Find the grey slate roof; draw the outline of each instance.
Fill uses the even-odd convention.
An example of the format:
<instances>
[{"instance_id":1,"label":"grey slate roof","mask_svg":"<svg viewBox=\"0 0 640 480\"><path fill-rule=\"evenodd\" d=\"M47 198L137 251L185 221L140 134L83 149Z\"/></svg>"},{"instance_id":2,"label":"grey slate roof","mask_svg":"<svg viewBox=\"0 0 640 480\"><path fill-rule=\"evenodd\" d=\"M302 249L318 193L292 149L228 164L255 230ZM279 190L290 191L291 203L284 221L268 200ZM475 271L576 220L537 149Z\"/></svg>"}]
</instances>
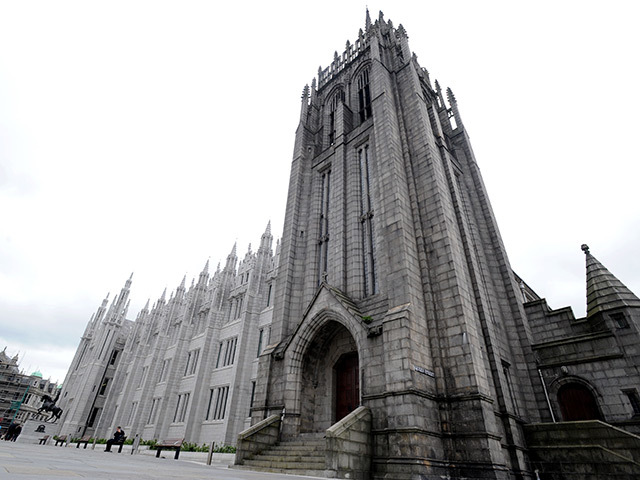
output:
<instances>
[{"instance_id":1,"label":"grey slate roof","mask_svg":"<svg viewBox=\"0 0 640 480\"><path fill-rule=\"evenodd\" d=\"M640 299L632 292L616 277L611 273L590 253L587 245L582 245L582 249L585 253L586 257L587 302L587 317L590 317L598 313L609 310L622 307L640 307Z\"/></svg>"}]
</instances>

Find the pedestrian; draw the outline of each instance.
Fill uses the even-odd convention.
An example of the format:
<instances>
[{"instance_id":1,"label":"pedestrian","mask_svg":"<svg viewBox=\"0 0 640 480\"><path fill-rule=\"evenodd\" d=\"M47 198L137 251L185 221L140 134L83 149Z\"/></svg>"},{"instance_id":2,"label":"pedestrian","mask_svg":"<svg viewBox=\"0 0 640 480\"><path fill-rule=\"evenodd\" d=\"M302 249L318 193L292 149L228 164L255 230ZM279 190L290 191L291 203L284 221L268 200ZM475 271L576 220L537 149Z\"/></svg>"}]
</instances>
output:
<instances>
[{"instance_id":1,"label":"pedestrian","mask_svg":"<svg viewBox=\"0 0 640 480\"><path fill-rule=\"evenodd\" d=\"M16 425L13 421L9 426L5 435L4 440L6 441L10 441L13 435Z\"/></svg>"},{"instance_id":2,"label":"pedestrian","mask_svg":"<svg viewBox=\"0 0 640 480\"><path fill-rule=\"evenodd\" d=\"M11 441L15 442L20 434L22 430L22 426L18 423L15 428L12 436Z\"/></svg>"},{"instance_id":3,"label":"pedestrian","mask_svg":"<svg viewBox=\"0 0 640 480\"><path fill-rule=\"evenodd\" d=\"M120 426L119 425L114 433L113 439L109 439L107 442L107 446L106 447L105 452L111 452L111 446L114 444L120 444L124 442L125 434L123 430L122 430Z\"/></svg>"}]
</instances>

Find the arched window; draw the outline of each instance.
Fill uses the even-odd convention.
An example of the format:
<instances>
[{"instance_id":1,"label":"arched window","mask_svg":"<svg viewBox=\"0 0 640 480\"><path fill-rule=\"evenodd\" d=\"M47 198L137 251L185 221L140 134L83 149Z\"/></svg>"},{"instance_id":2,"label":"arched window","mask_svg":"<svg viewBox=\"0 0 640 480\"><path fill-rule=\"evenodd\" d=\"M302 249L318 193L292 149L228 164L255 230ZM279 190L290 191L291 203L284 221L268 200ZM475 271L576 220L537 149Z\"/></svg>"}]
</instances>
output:
<instances>
[{"instance_id":1,"label":"arched window","mask_svg":"<svg viewBox=\"0 0 640 480\"><path fill-rule=\"evenodd\" d=\"M357 81L358 89L358 108L360 124L372 116L371 102L371 98L369 84L369 74L368 70L364 70L358 77Z\"/></svg>"},{"instance_id":2,"label":"arched window","mask_svg":"<svg viewBox=\"0 0 640 480\"><path fill-rule=\"evenodd\" d=\"M563 420L566 421L592 420L602 420L595 397L592 393L585 385L575 382L572 383L568 383L560 387L557 396Z\"/></svg>"},{"instance_id":3,"label":"arched window","mask_svg":"<svg viewBox=\"0 0 640 480\"><path fill-rule=\"evenodd\" d=\"M330 103L329 126L329 144L332 145L335 143L336 137L336 120L335 116L338 105L345 100L345 95L343 90L338 90L332 97Z\"/></svg>"},{"instance_id":4,"label":"arched window","mask_svg":"<svg viewBox=\"0 0 640 480\"><path fill-rule=\"evenodd\" d=\"M362 260L363 270L364 295L367 296L377 293L376 268L375 261L374 226L373 219L374 215L371 191L371 170L368 145L365 145L357 150L360 190L360 209L361 239L363 256Z\"/></svg>"}]
</instances>

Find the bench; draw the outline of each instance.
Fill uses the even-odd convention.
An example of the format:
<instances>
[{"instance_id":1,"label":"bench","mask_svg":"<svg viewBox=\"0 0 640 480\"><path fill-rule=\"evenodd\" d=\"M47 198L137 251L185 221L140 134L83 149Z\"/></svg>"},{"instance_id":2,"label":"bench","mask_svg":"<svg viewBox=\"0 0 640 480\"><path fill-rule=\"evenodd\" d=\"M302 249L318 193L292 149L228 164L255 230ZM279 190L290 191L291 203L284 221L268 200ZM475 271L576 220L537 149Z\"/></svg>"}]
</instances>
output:
<instances>
[{"instance_id":1,"label":"bench","mask_svg":"<svg viewBox=\"0 0 640 480\"><path fill-rule=\"evenodd\" d=\"M39 439L39 445L46 444L47 441L49 437L49 435L45 435L44 437L40 438Z\"/></svg>"},{"instance_id":2,"label":"bench","mask_svg":"<svg viewBox=\"0 0 640 480\"><path fill-rule=\"evenodd\" d=\"M125 442L127 438L127 436L125 436L118 442L113 442L111 446L112 447L115 445L119 445L119 447L117 453L121 453ZM109 451L111 451L110 449Z\"/></svg>"},{"instance_id":3,"label":"bench","mask_svg":"<svg viewBox=\"0 0 640 480\"><path fill-rule=\"evenodd\" d=\"M80 444L84 443L84 449L88 448L87 447L87 445L91 440L91 435L86 435L81 438L82 439L77 440L77 444L76 448L79 448Z\"/></svg>"},{"instance_id":4,"label":"bench","mask_svg":"<svg viewBox=\"0 0 640 480\"><path fill-rule=\"evenodd\" d=\"M63 436L58 436L55 440L55 446L58 446L59 442L63 447L67 440L67 435L61 435Z\"/></svg>"},{"instance_id":5,"label":"bench","mask_svg":"<svg viewBox=\"0 0 640 480\"><path fill-rule=\"evenodd\" d=\"M162 442L156 443L155 447L157 450L156 458L159 458L162 450L165 449L169 450L172 449L176 449L176 451L174 459L178 459L181 448L184 441L184 437L179 439L168 439Z\"/></svg>"}]
</instances>

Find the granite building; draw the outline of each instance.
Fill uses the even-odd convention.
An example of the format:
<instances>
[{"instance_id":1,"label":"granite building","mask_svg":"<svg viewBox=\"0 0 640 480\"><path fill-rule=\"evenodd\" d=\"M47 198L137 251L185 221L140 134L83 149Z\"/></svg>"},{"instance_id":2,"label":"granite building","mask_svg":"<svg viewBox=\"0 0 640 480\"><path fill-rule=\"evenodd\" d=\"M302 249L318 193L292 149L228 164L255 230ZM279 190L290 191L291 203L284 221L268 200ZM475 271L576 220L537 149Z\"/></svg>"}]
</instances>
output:
<instances>
[{"instance_id":1,"label":"granite building","mask_svg":"<svg viewBox=\"0 0 640 480\"><path fill-rule=\"evenodd\" d=\"M187 290L184 281L167 301L165 295L139 313L135 323L125 319L131 278L109 309L105 301L88 326L64 385L62 433L108 435L117 424L144 438L185 437L188 441L237 444L236 463L248 468L306 472L345 479L535 478L536 469L545 478L577 478L614 472L631 479L640 472L640 370L640 300L583 246L586 257L587 316L577 320L569 308L554 310L512 271L455 96L432 79L409 48L407 32L381 15L373 23L367 11L364 29L303 91L299 125L296 134L282 241L273 253L269 226L256 253L249 251L238 265L234 247L224 267L209 277L208 265ZM314 459L300 452L311 445Z\"/></svg>"},{"instance_id":2,"label":"granite building","mask_svg":"<svg viewBox=\"0 0 640 480\"><path fill-rule=\"evenodd\" d=\"M134 322L126 319L132 278L128 279L121 291L110 303L105 299L88 324L64 382L60 405L64 409L59 432L76 437L88 435L107 439L119 424L132 439L136 435L143 439L183 438L192 443L234 444L238 433L250 424L250 412L257 373L258 355L268 342L273 302L273 287L278 255L272 249L273 238L270 223L263 234L257 251L248 250L240 262L234 245L223 266L210 275L208 260L198 279L186 288L186 277L168 298L165 291L152 306L147 303Z\"/></svg>"},{"instance_id":3,"label":"granite building","mask_svg":"<svg viewBox=\"0 0 640 480\"><path fill-rule=\"evenodd\" d=\"M639 439L629 432L638 430L640 365L638 326L640 300L601 266L584 246L587 259L588 317L576 320L569 309L553 311L511 269L456 99L450 88L444 92L410 50L406 30L381 16L373 24L367 11L365 28L303 91L300 120L296 134L272 324L272 343L261 357L253 420L264 419L242 435L236 462L257 467L276 424L279 441L294 447L317 439L328 475L349 478L530 478L536 468L547 473L572 467L554 465L553 458L574 464L578 470L596 456L581 448L550 450L556 437L578 446L577 429L561 421L571 434L543 425L560 420L598 421L592 430L618 432L629 448L605 458L609 444L597 451L614 469L638 469Z\"/></svg>"}]
</instances>

